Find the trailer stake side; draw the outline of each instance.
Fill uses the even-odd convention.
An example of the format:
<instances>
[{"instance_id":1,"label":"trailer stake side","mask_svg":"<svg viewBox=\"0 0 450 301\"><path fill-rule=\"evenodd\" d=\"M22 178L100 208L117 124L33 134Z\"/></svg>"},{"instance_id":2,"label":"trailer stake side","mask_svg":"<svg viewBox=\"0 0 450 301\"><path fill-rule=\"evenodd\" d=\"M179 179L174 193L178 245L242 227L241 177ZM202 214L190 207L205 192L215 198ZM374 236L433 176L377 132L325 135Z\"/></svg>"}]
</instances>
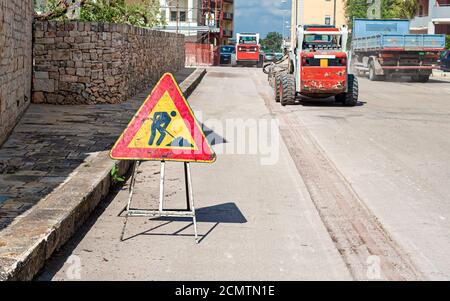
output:
<instances>
[{"instance_id":1,"label":"trailer stake side","mask_svg":"<svg viewBox=\"0 0 450 301\"><path fill-rule=\"evenodd\" d=\"M354 19L353 24L352 55L352 64L355 71L359 76L363 76L368 75L369 79L373 81L389 79L395 76L410 76L414 81L427 82L433 70L438 68L438 60L440 52L445 49L445 35L419 34L409 34L409 20L384 20Z\"/></svg>"}]
</instances>

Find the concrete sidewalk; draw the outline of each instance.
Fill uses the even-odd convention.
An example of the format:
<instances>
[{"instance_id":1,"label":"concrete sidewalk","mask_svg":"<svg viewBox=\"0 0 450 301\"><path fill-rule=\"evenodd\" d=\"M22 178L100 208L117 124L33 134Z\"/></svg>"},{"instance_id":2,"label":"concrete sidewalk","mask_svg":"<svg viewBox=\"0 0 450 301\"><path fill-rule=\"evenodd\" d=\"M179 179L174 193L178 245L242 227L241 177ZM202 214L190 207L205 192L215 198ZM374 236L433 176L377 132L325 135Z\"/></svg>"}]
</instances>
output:
<instances>
[{"instance_id":1,"label":"concrete sidewalk","mask_svg":"<svg viewBox=\"0 0 450 301\"><path fill-rule=\"evenodd\" d=\"M284 142L280 142L275 148L279 153L278 159L269 165L263 165L261 159L266 156L262 152L241 154L232 152L218 153L218 161L213 165L193 164L193 185L198 212L199 232L203 240L198 245L194 243L192 221L180 219L166 219L130 218L125 233L125 242L120 240L124 222L123 210L128 198L127 184L111 201L103 202L90 220L66 247L51 260L38 278L40 280L234 280L350 280L351 276L323 224L288 151ZM222 146L236 145L237 136L233 137L232 133L213 125L210 121L241 120L273 120L252 80L252 76L261 76L260 69L240 68L211 68L203 81L190 98L190 102L198 116L217 138L213 146L216 151ZM159 162L149 162L142 165L137 181L134 207L156 208L159 190ZM185 206L185 198L182 163L170 163L166 168L166 209L181 208ZM79 262L79 274L73 272Z\"/></svg>"},{"instance_id":2,"label":"concrete sidewalk","mask_svg":"<svg viewBox=\"0 0 450 301\"><path fill-rule=\"evenodd\" d=\"M122 104L115 105L52 106L32 104L5 144L0 149L0 280L18 280L31 279L55 250L65 243L76 230L86 219L101 199L107 195L111 186L110 172L116 163L108 157L108 152L149 92L147 91ZM203 75L202 70L184 69L175 76L185 94L189 94ZM131 165L127 162L120 162L119 167L119 174L124 174Z\"/></svg>"}]
</instances>

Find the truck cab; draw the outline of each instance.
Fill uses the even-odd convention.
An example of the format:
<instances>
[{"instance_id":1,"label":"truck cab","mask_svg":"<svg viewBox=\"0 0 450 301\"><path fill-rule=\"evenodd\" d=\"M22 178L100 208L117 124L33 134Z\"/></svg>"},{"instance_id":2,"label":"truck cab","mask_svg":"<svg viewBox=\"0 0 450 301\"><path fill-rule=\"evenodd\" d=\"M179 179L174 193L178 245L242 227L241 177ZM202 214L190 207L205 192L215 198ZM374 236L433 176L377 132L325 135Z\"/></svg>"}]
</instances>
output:
<instances>
[{"instance_id":1,"label":"truck cab","mask_svg":"<svg viewBox=\"0 0 450 301\"><path fill-rule=\"evenodd\" d=\"M236 65L249 65L253 66L262 67L264 59L263 55L261 51L260 39L260 35L257 33L238 33L236 41Z\"/></svg>"}]
</instances>

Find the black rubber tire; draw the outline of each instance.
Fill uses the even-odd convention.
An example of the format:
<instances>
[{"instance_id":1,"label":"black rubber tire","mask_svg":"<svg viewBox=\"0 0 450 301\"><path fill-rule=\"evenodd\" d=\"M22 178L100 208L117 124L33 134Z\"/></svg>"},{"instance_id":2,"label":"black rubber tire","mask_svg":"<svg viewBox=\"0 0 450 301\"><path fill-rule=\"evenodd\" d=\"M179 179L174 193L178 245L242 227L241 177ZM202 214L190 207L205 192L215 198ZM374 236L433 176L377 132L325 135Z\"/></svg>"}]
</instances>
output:
<instances>
[{"instance_id":1,"label":"black rubber tire","mask_svg":"<svg viewBox=\"0 0 450 301\"><path fill-rule=\"evenodd\" d=\"M275 100L278 104L280 102L280 98L281 80L281 74L276 74L274 77L275 83L274 87L275 93Z\"/></svg>"},{"instance_id":2,"label":"black rubber tire","mask_svg":"<svg viewBox=\"0 0 450 301\"><path fill-rule=\"evenodd\" d=\"M369 70L368 74L370 82L371 81L380 81L384 79L384 77L379 75L376 75L375 71L375 67L373 61L371 61L369 66Z\"/></svg>"},{"instance_id":3,"label":"black rubber tire","mask_svg":"<svg viewBox=\"0 0 450 301\"><path fill-rule=\"evenodd\" d=\"M348 77L348 90L346 94L345 92L345 98L342 105L352 107L358 105L359 89L358 79L353 74L349 74Z\"/></svg>"},{"instance_id":4,"label":"black rubber tire","mask_svg":"<svg viewBox=\"0 0 450 301\"><path fill-rule=\"evenodd\" d=\"M286 73L281 76L281 90L280 101L282 106L286 106L286 105L295 103L296 94L295 83L295 78L293 74L288 74Z\"/></svg>"},{"instance_id":5,"label":"black rubber tire","mask_svg":"<svg viewBox=\"0 0 450 301\"><path fill-rule=\"evenodd\" d=\"M260 55L259 60L256 65L257 68L263 68L264 66L264 58L265 57L261 56Z\"/></svg>"},{"instance_id":6,"label":"black rubber tire","mask_svg":"<svg viewBox=\"0 0 450 301\"><path fill-rule=\"evenodd\" d=\"M346 93L342 93L342 94L335 95L335 101L340 103L344 103L346 98Z\"/></svg>"},{"instance_id":7,"label":"black rubber tire","mask_svg":"<svg viewBox=\"0 0 450 301\"><path fill-rule=\"evenodd\" d=\"M369 68L368 77L370 81L376 81L377 79L377 77L375 73L375 69L373 63L374 62L370 62Z\"/></svg>"},{"instance_id":8,"label":"black rubber tire","mask_svg":"<svg viewBox=\"0 0 450 301\"><path fill-rule=\"evenodd\" d=\"M288 66L288 70L290 74L292 74L296 71L294 69L294 65L293 61L290 61Z\"/></svg>"},{"instance_id":9,"label":"black rubber tire","mask_svg":"<svg viewBox=\"0 0 450 301\"><path fill-rule=\"evenodd\" d=\"M417 77L417 81L421 83L427 83L429 81L430 77L430 75L420 75Z\"/></svg>"}]
</instances>

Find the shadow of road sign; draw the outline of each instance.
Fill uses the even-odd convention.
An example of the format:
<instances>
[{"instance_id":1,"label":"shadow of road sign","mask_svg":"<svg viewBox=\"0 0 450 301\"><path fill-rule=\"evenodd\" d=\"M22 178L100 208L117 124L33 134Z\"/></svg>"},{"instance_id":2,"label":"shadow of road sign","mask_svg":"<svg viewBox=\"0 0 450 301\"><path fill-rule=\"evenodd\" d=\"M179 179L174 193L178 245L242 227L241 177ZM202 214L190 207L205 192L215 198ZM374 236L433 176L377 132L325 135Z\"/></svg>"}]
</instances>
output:
<instances>
[{"instance_id":1,"label":"shadow of road sign","mask_svg":"<svg viewBox=\"0 0 450 301\"><path fill-rule=\"evenodd\" d=\"M215 132L214 131L203 124L202 123L202 128L210 145L215 146L215 145L224 144L228 143L228 141L226 139Z\"/></svg>"},{"instance_id":2,"label":"shadow of road sign","mask_svg":"<svg viewBox=\"0 0 450 301\"><path fill-rule=\"evenodd\" d=\"M228 203L202 208L196 210L197 216L197 222L206 223L215 223L205 234L200 234L201 239L199 243L203 241L206 237L210 235L217 226L222 223L225 224L243 224L247 223L247 220L235 203ZM160 221L167 222L140 233L131 236L123 240L125 241L133 239L142 235L147 236L147 235L154 236L193 236L191 235L181 233L193 225L192 223L189 224L172 233L155 233L154 230L161 229L175 222L190 222L190 218L178 217L161 217L150 219L153 221Z\"/></svg>"},{"instance_id":3,"label":"shadow of road sign","mask_svg":"<svg viewBox=\"0 0 450 301\"><path fill-rule=\"evenodd\" d=\"M207 207L196 209L197 219L198 222L209 223L214 223L237 224L244 224L248 222L245 217L235 203L228 203ZM158 221L188 221L191 219L185 218L177 218L179 217L171 218L162 217L160 218L156 218L151 220Z\"/></svg>"},{"instance_id":4,"label":"shadow of road sign","mask_svg":"<svg viewBox=\"0 0 450 301\"><path fill-rule=\"evenodd\" d=\"M201 208L197 210L197 219L199 222L212 223L240 224L244 224L248 222L245 217L239 209L235 203L228 203L209 207Z\"/></svg>"}]
</instances>

